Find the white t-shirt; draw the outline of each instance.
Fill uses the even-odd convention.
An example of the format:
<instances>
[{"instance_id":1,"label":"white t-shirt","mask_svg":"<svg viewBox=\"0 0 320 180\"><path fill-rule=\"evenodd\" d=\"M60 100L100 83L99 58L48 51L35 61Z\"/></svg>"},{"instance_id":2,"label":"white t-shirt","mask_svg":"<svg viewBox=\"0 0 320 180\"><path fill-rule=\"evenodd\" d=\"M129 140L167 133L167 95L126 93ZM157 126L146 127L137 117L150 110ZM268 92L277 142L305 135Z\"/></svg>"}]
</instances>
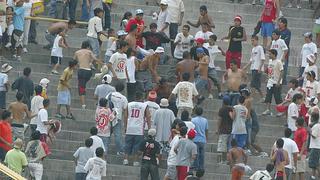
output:
<instances>
[{"instance_id":1,"label":"white t-shirt","mask_svg":"<svg viewBox=\"0 0 320 180\"><path fill-rule=\"evenodd\" d=\"M250 178L250 180L272 180L272 177L267 170L262 171L260 170L256 171Z\"/></svg>"},{"instance_id":2,"label":"white t-shirt","mask_svg":"<svg viewBox=\"0 0 320 180\"><path fill-rule=\"evenodd\" d=\"M180 135L176 135L172 140L170 143L170 150L167 161L167 165L170 166L176 166L176 155L177 155L174 151L174 149L178 143L179 141Z\"/></svg>"},{"instance_id":3,"label":"white t-shirt","mask_svg":"<svg viewBox=\"0 0 320 180\"><path fill-rule=\"evenodd\" d=\"M25 2L23 5L24 11L24 16L26 17L31 15L32 4L33 4L30 0L29 2Z\"/></svg>"},{"instance_id":4,"label":"white t-shirt","mask_svg":"<svg viewBox=\"0 0 320 180\"><path fill-rule=\"evenodd\" d=\"M118 92L112 92L111 95L111 101L113 102L114 106L114 110L116 111L116 115L118 120L123 120L123 110L126 109L127 109L128 103L128 101L126 97L120 93ZM109 93L106 97L108 100L108 98L110 95Z\"/></svg>"},{"instance_id":5,"label":"white t-shirt","mask_svg":"<svg viewBox=\"0 0 320 180\"><path fill-rule=\"evenodd\" d=\"M296 119L292 118L293 117L298 118L299 116L299 109L298 105L292 102L288 107L288 119L287 117L288 128L292 130L292 131L296 131L297 128L295 124L296 123Z\"/></svg>"},{"instance_id":6,"label":"white t-shirt","mask_svg":"<svg viewBox=\"0 0 320 180\"><path fill-rule=\"evenodd\" d=\"M302 88L300 87L298 87L294 89L292 88L291 87L287 93L286 98L285 96L285 100L290 100L291 101L294 95L300 93L301 95Z\"/></svg>"},{"instance_id":7,"label":"white t-shirt","mask_svg":"<svg viewBox=\"0 0 320 180\"><path fill-rule=\"evenodd\" d=\"M120 79L126 79L126 74L125 72L127 59L127 55L124 53L115 52L111 57L109 61L109 63L111 63L114 70L119 80ZM110 75L113 76L113 75L110 70Z\"/></svg>"},{"instance_id":8,"label":"white t-shirt","mask_svg":"<svg viewBox=\"0 0 320 180\"><path fill-rule=\"evenodd\" d=\"M287 168L292 169L294 164L293 161L293 153L299 153L299 150L297 146L296 142L289 138L283 138L285 137L281 138L284 140L284 144L283 149L287 151L288 153L289 161L290 159L289 165L285 166Z\"/></svg>"},{"instance_id":9,"label":"white t-shirt","mask_svg":"<svg viewBox=\"0 0 320 180\"><path fill-rule=\"evenodd\" d=\"M308 98L312 97L313 96L317 97L317 96L320 92L320 85L318 81L312 81L314 82L307 81L304 87L303 88L303 89L305 93L307 98L305 98L306 106L309 107L309 103Z\"/></svg>"},{"instance_id":10,"label":"white t-shirt","mask_svg":"<svg viewBox=\"0 0 320 180\"><path fill-rule=\"evenodd\" d=\"M5 84L9 83L8 82L8 75L4 73L0 73L0 91L6 91L7 90Z\"/></svg>"},{"instance_id":11,"label":"white t-shirt","mask_svg":"<svg viewBox=\"0 0 320 180\"><path fill-rule=\"evenodd\" d=\"M177 95L177 101L176 103L177 107L188 107L193 108L193 96L197 96L198 94L198 92L194 84L190 82L186 81L182 81L177 84L171 93Z\"/></svg>"},{"instance_id":12,"label":"white t-shirt","mask_svg":"<svg viewBox=\"0 0 320 180\"><path fill-rule=\"evenodd\" d=\"M102 24L102 19L99 17L95 16L89 20L88 25L88 31L87 36L90 37L94 38L98 38L98 37L97 33L103 31Z\"/></svg>"},{"instance_id":13,"label":"white t-shirt","mask_svg":"<svg viewBox=\"0 0 320 180\"><path fill-rule=\"evenodd\" d=\"M316 65L315 64L311 66L309 66L309 63L305 68L304 72L302 76L303 78L304 76L304 83L308 82L307 81L307 77L306 79L307 75L305 74L311 71L314 71L315 73L315 80L318 80L318 69Z\"/></svg>"},{"instance_id":14,"label":"white t-shirt","mask_svg":"<svg viewBox=\"0 0 320 180\"><path fill-rule=\"evenodd\" d=\"M54 42L51 52L51 56L60 57L62 58L63 56L62 49L63 48L59 46L59 42L62 38L62 36L58 35L57 35L54 41Z\"/></svg>"},{"instance_id":15,"label":"white t-shirt","mask_svg":"<svg viewBox=\"0 0 320 180\"><path fill-rule=\"evenodd\" d=\"M261 64L263 63L261 62L265 60L265 54L262 46L261 45L257 45L259 46L256 46L252 48L250 60L251 64L250 70L259 70L260 66L261 66L261 68L260 70L263 71L264 69L262 64L262 67Z\"/></svg>"},{"instance_id":16,"label":"white t-shirt","mask_svg":"<svg viewBox=\"0 0 320 180\"><path fill-rule=\"evenodd\" d=\"M154 127L154 117L153 115L156 110L160 109L160 106L156 103L152 101L146 101L145 103L147 104L151 117L151 126ZM148 129L147 124L146 122L145 124L145 130L146 130Z\"/></svg>"},{"instance_id":17,"label":"white t-shirt","mask_svg":"<svg viewBox=\"0 0 320 180\"><path fill-rule=\"evenodd\" d=\"M195 36L195 39L201 38L207 40L209 40L209 37L214 34L210 31L205 32L201 31L198 31ZM207 46L210 44L208 43L204 43L203 46Z\"/></svg>"},{"instance_id":18,"label":"white t-shirt","mask_svg":"<svg viewBox=\"0 0 320 180\"><path fill-rule=\"evenodd\" d=\"M162 29L166 24L166 19L168 15L168 11L167 9L163 11L160 11L159 15L158 16L157 25L157 29L158 31L162 30ZM166 28L164 31L164 32L168 37L169 33L169 28Z\"/></svg>"},{"instance_id":19,"label":"white t-shirt","mask_svg":"<svg viewBox=\"0 0 320 180\"><path fill-rule=\"evenodd\" d=\"M268 80L267 86L270 85L277 84L277 83L280 77L281 78L283 78L279 76L281 75L281 71L283 70L283 65L281 61L277 59L275 60L270 59L268 65L268 75L269 79ZM282 80L279 82L282 83Z\"/></svg>"},{"instance_id":20,"label":"white t-shirt","mask_svg":"<svg viewBox=\"0 0 320 180\"><path fill-rule=\"evenodd\" d=\"M7 5L13 7L14 7L14 0L7 0Z\"/></svg>"},{"instance_id":21,"label":"white t-shirt","mask_svg":"<svg viewBox=\"0 0 320 180\"><path fill-rule=\"evenodd\" d=\"M307 62L307 58L306 57L311 54L316 54L317 52L317 45L315 43L311 42L310 43L306 43L302 46L301 53L301 65L302 67L306 67L308 64Z\"/></svg>"},{"instance_id":22,"label":"white t-shirt","mask_svg":"<svg viewBox=\"0 0 320 180\"><path fill-rule=\"evenodd\" d=\"M110 37L108 40L107 47L106 51L105 56L107 56L111 57L113 53L114 54L116 50L116 47L117 41Z\"/></svg>"},{"instance_id":23,"label":"white t-shirt","mask_svg":"<svg viewBox=\"0 0 320 180\"><path fill-rule=\"evenodd\" d=\"M145 113L147 106L148 105L142 102L130 102L128 105L128 119L126 133L128 135L143 135L144 133L145 114Z\"/></svg>"},{"instance_id":24,"label":"white t-shirt","mask_svg":"<svg viewBox=\"0 0 320 180\"><path fill-rule=\"evenodd\" d=\"M186 132L189 132L189 130L194 129L195 129L195 126L193 122L191 121L184 121L184 124L185 122L187 129L188 127L188 131Z\"/></svg>"},{"instance_id":25,"label":"white t-shirt","mask_svg":"<svg viewBox=\"0 0 320 180\"><path fill-rule=\"evenodd\" d=\"M105 148L104 144L102 140L99 136L95 135L93 135L90 137L93 141L92 146L90 148L94 153L95 154L96 149L100 147L102 147L105 153Z\"/></svg>"},{"instance_id":26,"label":"white t-shirt","mask_svg":"<svg viewBox=\"0 0 320 180\"><path fill-rule=\"evenodd\" d=\"M128 74L129 82L130 83L134 83L136 82L135 77L135 69L136 71L135 63L135 59L136 57L134 56L132 56L128 58L127 61L126 66Z\"/></svg>"},{"instance_id":27,"label":"white t-shirt","mask_svg":"<svg viewBox=\"0 0 320 180\"><path fill-rule=\"evenodd\" d=\"M288 48L284 40L279 38L278 40L273 40L271 46L270 50L271 49L273 49L277 50L277 59L281 60L283 59L283 55L285 50L288 50Z\"/></svg>"},{"instance_id":28,"label":"white t-shirt","mask_svg":"<svg viewBox=\"0 0 320 180\"><path fill-rule=\"evenodd\" d=\"M309 148L311 148L320 149L320 124L318 123L316 124L312 127L311 132L312 136L313 136L316 138L310 137L310 143Z\"/></svg>"},{"instance_id":29,"label":"white t-shirt","mask_svg":"<svg viewBox=\"0 0 320 180\"><path fill-rule=\"evenodd\" d=\"M43 124L46 122L48 122L48 113L46 109L43 108L39 110L37 118L37 126L36 130L40 132L42 134L47 134L48 132L47 126Z\"/></svg>"},{"instance_id":30,"label":"white t-shirt","mask_svg":"<svg viewBox=\"0 0 320 180\"><path fill-rule=\"evenodd\" d=\"M179 41L180 39L180 41L176 46L174 52L174 57L178 59L183 59L183 52L187 51L191 51L190 50L192 46L191 41L194 39L192 35L189 34L186 38L183 34L184 33L178 33L176 36L175 40L174 41L175 43Z\"/></svg>"},{"instance_id":31,"label":"white t-shirt","mask_svg":"<svg viewBox=\"0 0 320 180\"><path fill-rule=\"evenodd\" d=\"M220 48L219 50L218 45L212 45L212 46L207 43L206 44L208 45L204 46L207 50L208 50L210 59L209 62L209 63L208 67L211 68L215 68L215 67L214 63L217 56L217 55L221 53Z\"/></svg>"},{"instance_id":32,"label":"white t-shirt","mask_svg":"<svg viewBox=\"0 0 320 180\"><path fill-rule=\"evenodd\" d=\"M98 157L93 157L95 158L90 158L87 162L84 168L88 173L87 177L86 175L86 180L101 180L101 178L106 176L106 161Z\"/></svg>"},{"instance_id":33,"label":"white t-shirt","mask_svg":"<svg viewBox=\"0 0 320 180\"><path fill-rule=\"evenodd\" d=\"M180 19L180 14L185 11L184 4L182 0L169 0L168 3L168 9L167 7L168 14L166 20L167 23L179 23Z\"/></svg>"},{"instance_id":34,"label":"white t-shirt","mask_svg":"<svg viewBox=\"0 0 320 180\"><path fill-rule=\"evenodd\" d=\"M37 95L33 97L31 101L31 110L32 114L38 114L39 111L42 107L43 109L43 102L44 98L42 96L38 95ZM38 117L36 117L38 116L34 117L30 120L30 124L36 125L37 123L37 121Z\"/></svg>"}]
</instances>

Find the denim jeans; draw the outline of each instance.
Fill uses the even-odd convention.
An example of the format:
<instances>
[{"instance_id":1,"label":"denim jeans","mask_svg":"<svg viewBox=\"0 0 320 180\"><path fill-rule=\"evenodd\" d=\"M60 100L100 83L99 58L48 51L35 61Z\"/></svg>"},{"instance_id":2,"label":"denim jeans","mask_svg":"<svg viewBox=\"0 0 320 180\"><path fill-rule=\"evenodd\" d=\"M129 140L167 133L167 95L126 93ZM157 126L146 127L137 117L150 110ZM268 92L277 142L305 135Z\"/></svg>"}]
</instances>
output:
<instances>
[{"instance_id":1,"label":"denim jeans","mask_svg":"<svg viewBox=\"0 0 320 180\"><path fill-rule=\"evenodd\" d=\"M148 177L150 173L150 175L152 180L160 180L159 174L158 165L155 165L150 162L142 162L141 167L141 173L140 171L141 176L141 180L148 180Z\"/></svg>"},{"instance_id":2,"label":"denim jeans","mask_svg":"<svg viewBox=\"0 0 320 180\"><path fill-rule=\"evenodd\" d=\"M105 29L109 29L111 26L111 14L110 16L111 8L111 4L109 4L103 3L104 17L104 24L103 28Z\"/></svg>"},{"instance_id":3,"label":"denim jeans","mask_svg":"<svg viewBox=\"0 0 320 180\"><path fill-rule=\"evenodd\" d=\"M193 168L195 168L195 170L204 170L204 164L205 148L205 143L199 142L195 142L195 143L197 146L197 154L196 159L195 159L193 164Z\"/></svg>"},{"instance_id":4,"label":"denim jeans","mask_svg":"<svg viewBox=\"0 0 320 180\"><path fill-rule=\"evenodd\" d=\"M71 20L75 20L76 10L78 0L69 0L69 19Z\"/></svg>"},{"instance_id":5,"label":"denim jeans","mask_svg":"<svg viewBox=\"0 0 320 180\"><path fill-rule=\"evenodd\" d=\"M117 151L118 152L123 152L122 133L122 125L123 127L122 122L123 124L122 120L119 120L118 118L118 122L112 129L113 135L114 133L115 140Z\"/></svg>"},{"instance_id":6,"label":"denim jeans","mask_svg":"<svg viewBox=\"0 0 320 180\"><path fill-rule=\"evenodd\" d=\"M102 139L105 149L105 156L108 152L108 148L110 143L110 137L100 136L98 136Z\"/></svg>"},{"instance_id":7,"label":"denim jeans","mask_svg":"<svg viewBox=\"0 0 320 180\"><path fill-rule=\"evenodd\" d=\"M175 39L177 34L178 34L178 23L170 23L169 27L169 31L170 39L174 40ZM171 41L171 52L172 56L174 56L174 52L175 48L174 41Z\"/></svg>"},{"instance_id":8,"label":"denim jeans","mask_svg":"<svg viewBox=\"0 0 320 180\"><path fill-rule=\"evenodd\" d=\"M234 106L238 104L238 100L240 96L240 93L236 92L229 92L229 94L228 94L231 100L231 106Z\"/></svg>"},{"instance_id":9,"label":"denim jeans","mask_svg":"<svg viewBox=\"0 0 320 180\"><path fill-rule=\"evenodd\" d=\"M80 16L81 21L88 21L89 19L89 10L87 6L87 0L83 0L82 2L81 13L81 18Z\"/></svg>"},{"instance_id":10,"label":"denim jeans","mask_svg":"<svg viewBox=\"0 0 320 180\"><path fill-rule=\"evenodd\" d=\"M50 48L54 47L53 46L54 41L56 36L56 34L52 34L48 32L45 34L45 38L49 43Z\"/></svg>"},{"instance_id":11,"label":"denim jeans","mask_svg":"<svg viewBox=\"0 0 320 180\"><path fill-rule=\"evenodd\" d=\"M99 42L97 38L89 37L87 37L90 44L92 48L92 50L95 56L98 58L100 54L100 47Z\"/></svg>"},{"instance_id":12,"label":"denim jeans","mask_svg":"<svg viewBox=\"0 0 320 180\"><path fill-rule=\"evenodd\" d=\"M87 173L76 173L75 176L75 180L86 180Z\"/></svg>"}]
</instances>

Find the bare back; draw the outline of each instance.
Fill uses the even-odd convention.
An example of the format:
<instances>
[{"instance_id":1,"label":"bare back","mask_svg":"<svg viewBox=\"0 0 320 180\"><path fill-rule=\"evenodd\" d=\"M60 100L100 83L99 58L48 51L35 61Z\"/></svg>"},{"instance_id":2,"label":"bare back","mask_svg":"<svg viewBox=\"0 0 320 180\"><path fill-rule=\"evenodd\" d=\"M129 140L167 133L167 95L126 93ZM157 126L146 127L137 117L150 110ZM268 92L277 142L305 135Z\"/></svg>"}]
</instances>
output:
<instances>
[{"instance_id":1,"label":"bare back","mask_svg":"<svg viewBox=\"0 0 320 180\"><path fill-rule=\"evenodd\" d=\"M61 29L65 31L66 33L68 29L68 24L64 22L58 22L56 23L51 24L48 28L48 31L53 34L54 34L60 31Z\"/></svg>"},{"instance_id":2,"label":"bare back","mask_svg":"<svg viewBox=\"0 0 320 180\"><path fill-rule=\"evenodd\" d=\"M191 74L190 75L190 80L188 81L193 82L194 80L194 73L196 66L196 62L190 59L185 59L183 60L178 63L177 62L176 70L176 74L177 74L179 79L177 80L182 81L182 74L187 73Z\"/></svg>"},{"instance_id":3,"label":"bare back","mask_svg":"<svg viewBox=\"0 0 320 180\"><path fill-rule=\"evenodd\" d=\"M233 148L230 150L230 154L231 158L230 156L231 159L230 159L232 162L232 164L245 163L245 160L244 153L243 149L239 148Z\"/></svg>"},{"instance_id":4,"label":"bare back","mask_svg":"<svg viewBox=\"0 0 320 180\"><path fill-rule=\"evenodd\" d=\"M78 61L79 65L80 70L81 69L85 69L89 70L91 69L91 65L94 59L95 60L96 58L94 56L92 51L87 49L81 49L77 51L76 51L74 55L74 59Z\"/></svg>"},{"instance_id":5,"label":"bare back","mask_svg":"<svg viewBox=\"0 0 320 180\"><path fill-rule=\"evenodd\" d=\"M22 124L25 122L23 121L27 111L28 111L28 108L26 104L19 102L14 102L10 104L8 110L9 108L9 110L12 114L13 119L12 121L13 123Z\"/></svg>"},{"instance_id":6,"label":"bare back","mask_svg":"<svg viewBox=\"0 0 320 180\"><path fill-rule=\"evenodd\" d=\"M133 48L131 49L136 50L136 36L133 34L129 34L125 37L125 41L128 42L129 46L129 48Z\"/></svg>"},{"instance_id":7,"label":"bare back","mask_svg":"<svg viewBox=\"0 0 320 180\"><path fill-rule=\"evenodd\" d=\"M209 57L207 56L203 56L203 57L199 59L199 73L201 77L201 79L208 79L208 73Z\"/></svg>"}]
</instances>

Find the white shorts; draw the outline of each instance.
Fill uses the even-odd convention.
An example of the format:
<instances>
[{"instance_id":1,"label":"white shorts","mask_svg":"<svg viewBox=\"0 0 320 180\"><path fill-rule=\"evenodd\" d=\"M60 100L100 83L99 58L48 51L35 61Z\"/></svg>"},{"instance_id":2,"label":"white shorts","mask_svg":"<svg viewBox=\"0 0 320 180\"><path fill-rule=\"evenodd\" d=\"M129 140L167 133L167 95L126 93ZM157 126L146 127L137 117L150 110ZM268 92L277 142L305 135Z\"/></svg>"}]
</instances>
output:
<instances>
[{"instance_id":1,"label":"white shorts","mask_svg":"<svg viewBox=\"0 0 320 180\"><path fill-rule=\"evenodd\" d=\"M219 152L228 152L228 140L230 136L229 134L220 134L218 139L217 150Z\"/></svg>"},{"instance_id":2,"label":"white shorts","mask_svg":"<svg viewBox=\"0 0 320 180\"><path fill-rule=\"evenodd\" d=\"M69 90L64 90L66 91L58 91L57 102L58 105L70 105L71 103L71 95Z\"/></svg>"},{"instance_id":3,"label":"white shorts","mask_svg":"<svg viewBox=\"0 0 320 180\"><path fill-rule=\"evenodd\" d=\"M39 163L29 163L28 166L30 173L31 176L36 180L40 180L42 179L43 171L43 165Z\"/></svg>"},{"instance_id":4,"label":"white shorts","mask_svg":"<svg viewBox=\"0 0 320 180\"><path fill-rule=\"evenodd\" d=\"M306 172L306 156L304 155L302 155L300 160L297 161L297 168L296 173L302 173Z\"/></svg>"}]
</instances>

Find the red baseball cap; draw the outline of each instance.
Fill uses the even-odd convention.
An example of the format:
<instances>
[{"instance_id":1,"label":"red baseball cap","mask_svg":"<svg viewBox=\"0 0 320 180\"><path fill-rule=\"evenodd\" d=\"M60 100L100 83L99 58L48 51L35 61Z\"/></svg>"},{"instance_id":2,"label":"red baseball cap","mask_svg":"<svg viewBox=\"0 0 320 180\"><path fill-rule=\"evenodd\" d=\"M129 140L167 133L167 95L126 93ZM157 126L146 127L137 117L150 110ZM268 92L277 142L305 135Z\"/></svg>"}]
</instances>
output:
<instances>
[{"instance_id":1,"label":"red baseball cap","mask_svg":"<svg viewBox=\"0 0 320 180\"><path fill-rule=\"evenodd\" d=\"M201 44L205 43L205 39L201 38L197 38L196 41L196 43Z\"/></svg>"},{"instance_id":2,"label":"red baseball cap","mask_svg":"<svg viewBox=\"0 0 320 180\"><path fill-rule=\"evenodd\" d=\"M240 20L238 21L242 22L242 17L240 15L236 15L234 18L234 20Z\"/></svg>"},{"instance_id":3,"label":"red baseball cap","mask_svg":"<svg viewBox=\"0 0 320 180\"><path fill-rule=\"evenodd\" d=\"M190 129L188 133L187 132L188 138L193 139L196 135L196 131L194 129Z\"/></svg>"},{"instance_id":4,"label":"red baseball cap","mask_svg":"<svg viewBox=\"0 0 320 180\"><path fill-rule=\"evenodd\" d=\"M148 100L152 101L156 100L157 96L157 95L156 91L150 91L148 95Z\"/></svg>"}]
</instances>

